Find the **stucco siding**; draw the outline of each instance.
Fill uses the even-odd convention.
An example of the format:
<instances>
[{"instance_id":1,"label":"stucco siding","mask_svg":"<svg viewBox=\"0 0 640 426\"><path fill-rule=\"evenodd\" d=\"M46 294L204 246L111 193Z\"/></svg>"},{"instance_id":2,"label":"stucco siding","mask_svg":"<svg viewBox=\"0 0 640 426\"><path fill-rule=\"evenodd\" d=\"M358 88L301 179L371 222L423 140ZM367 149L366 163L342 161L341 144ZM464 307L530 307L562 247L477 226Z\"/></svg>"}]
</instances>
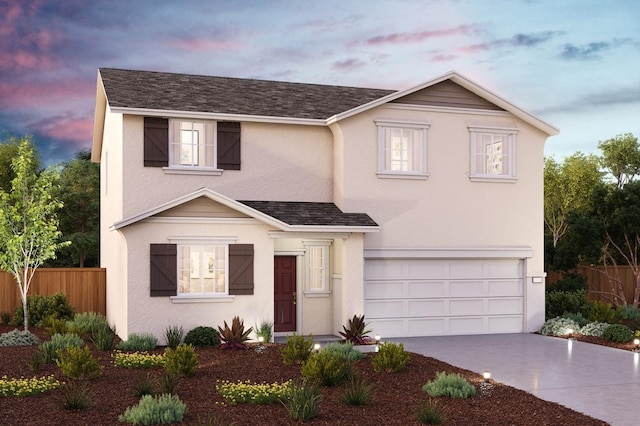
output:
<instances>
[{"instance_id":1,"label":"stucco siding","mask_svg":"<svg viewBox=\"0 0 640 426\"><path fill-rule=\"evenodd\" d=\"M241 170L226 170L219 176L167 174L162 168L143 167L143 117L126 115L124 119L124 183L126 190L124 194L124 217L131 216L203 187L211 189L233 199L256 200L305 201L332 202L332 132L326 127L249 123L242 123L241 134Z\"/></svg>"}]
</instances>

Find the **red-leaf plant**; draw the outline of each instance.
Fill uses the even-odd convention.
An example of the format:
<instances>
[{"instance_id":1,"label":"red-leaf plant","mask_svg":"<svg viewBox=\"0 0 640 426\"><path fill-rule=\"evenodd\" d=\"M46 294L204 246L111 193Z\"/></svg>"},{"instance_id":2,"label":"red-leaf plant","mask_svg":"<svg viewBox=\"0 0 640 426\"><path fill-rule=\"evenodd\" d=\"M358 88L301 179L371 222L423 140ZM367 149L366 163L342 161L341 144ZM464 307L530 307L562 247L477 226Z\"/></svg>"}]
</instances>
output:
<instances>
[{"instance_id":1,"label":"red-leaf plant","mask_svg":"<svg viewBox=\"0 0 640 426\"><path fill-rule=\"evenodd\" d=\"M236 315L232 320L232 324L230 328L225 320L224 323L224 328L218 327L221 341L222 339L221 349L247 349L246 341L249 340L249 336L254 329L251 327L245 331L244 326L244 322Z\"/></svg>"}]
</instances>

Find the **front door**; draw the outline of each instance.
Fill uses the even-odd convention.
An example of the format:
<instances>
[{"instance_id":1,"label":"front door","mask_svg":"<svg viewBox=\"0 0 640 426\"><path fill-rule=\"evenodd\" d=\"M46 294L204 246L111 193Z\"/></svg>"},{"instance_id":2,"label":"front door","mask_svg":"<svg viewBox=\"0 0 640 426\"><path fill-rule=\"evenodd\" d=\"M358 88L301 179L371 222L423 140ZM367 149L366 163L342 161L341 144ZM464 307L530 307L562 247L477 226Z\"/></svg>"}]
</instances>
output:
<instances>
[{"instance_id":1,"label":"front door","mask_svg":"<svg viewBox=\"0 0 640 426\"><path fill-rule=\"evenodd\" d=\"M296 332L296 256L274 256L274 332Z\"/></svg>"}]
</instances>

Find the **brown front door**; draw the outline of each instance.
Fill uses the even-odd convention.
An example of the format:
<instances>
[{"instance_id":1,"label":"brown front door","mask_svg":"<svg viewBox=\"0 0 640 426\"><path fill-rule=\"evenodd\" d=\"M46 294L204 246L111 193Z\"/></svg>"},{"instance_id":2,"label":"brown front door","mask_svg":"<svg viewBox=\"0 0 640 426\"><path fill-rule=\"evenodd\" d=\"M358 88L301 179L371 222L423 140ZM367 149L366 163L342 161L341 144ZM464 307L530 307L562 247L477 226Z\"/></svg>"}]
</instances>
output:
<instances>
[{"instance_id":1,"label":"brown front door","mask_svg":"<svg viewBox=\"0 0 640 426\"><path fill-rule=\"evenodd\" d=\"M274 261L274 332L296 332L296 256L275 256Z\"/></svg>"}]
</instances>

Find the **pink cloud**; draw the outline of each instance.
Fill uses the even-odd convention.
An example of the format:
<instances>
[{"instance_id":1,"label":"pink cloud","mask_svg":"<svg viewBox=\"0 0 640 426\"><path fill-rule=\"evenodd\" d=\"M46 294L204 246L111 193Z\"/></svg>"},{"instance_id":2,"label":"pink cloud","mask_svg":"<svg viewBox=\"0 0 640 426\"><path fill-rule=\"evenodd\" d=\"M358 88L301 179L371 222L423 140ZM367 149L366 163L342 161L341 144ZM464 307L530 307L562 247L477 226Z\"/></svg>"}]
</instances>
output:
<instances>
[{"instance_id":1,"label":"pink cloud","mask_svg":"<svg viewBox=\"0 0 640 426\"><path fill-rule=\"evenodd\" d=\"M172 47L185 50L199 52L216 51L236 49L244 48L244 44L227 41L213 40L187 38L183 38L167 43Z\"/></svg>"},{"instance_id":2,"label":"pink cloud","mask_svg":"<svg viewBox=\"0 0 640 426\"><path fill-rule=\"evenodd\" d=\"M431 57L430 60L434 62L448 62L456 59L458 57L455 55L438 54Z\"/></svg>"},{"instance_id":3,"label":"pink cloud","mask_svg":"<svg viewBox=\"0 0 640 426\"><path fill-rule=\"evenodd\" d=\"M39 107L44 106L50 106L56 102L87 98L92 96L95 90L94 84L88 81L81 81L71 80L63 81L56 80L44 82L14 83L6 81L0 81L0 107L9 108ZM25 57L25 62L33 59Z\"/></svg>"},{"instance_id":4,"label":"pink cloud","mask_svg":"<svg viewBox=\"0 0 640 426\"><path fill-rule=\"evenodd\" d=\"M478 31L478 27L474 25L462 25L457 27L448 29L427 31L411 32L397 33L377 36L370 38L365 41L365 44L370 45L397 44L404 44L415 43L434 38L446 37L460 35L468 35Z\"/></svg>"},{"instance_id":5,"label":"pink cloud","mask_svg":"<svg viewBox=\"0 0 640 426\"><path fill-rule=\"evenodd\" d=\"M86 146L91 139L93 128L93 119L90 118L78 117L69 112L68 113L43 119L29 126L31 131L45 137L49 137L55 139L69 141L73 143L79 148Z\"/></svg>"}]
</instances>

